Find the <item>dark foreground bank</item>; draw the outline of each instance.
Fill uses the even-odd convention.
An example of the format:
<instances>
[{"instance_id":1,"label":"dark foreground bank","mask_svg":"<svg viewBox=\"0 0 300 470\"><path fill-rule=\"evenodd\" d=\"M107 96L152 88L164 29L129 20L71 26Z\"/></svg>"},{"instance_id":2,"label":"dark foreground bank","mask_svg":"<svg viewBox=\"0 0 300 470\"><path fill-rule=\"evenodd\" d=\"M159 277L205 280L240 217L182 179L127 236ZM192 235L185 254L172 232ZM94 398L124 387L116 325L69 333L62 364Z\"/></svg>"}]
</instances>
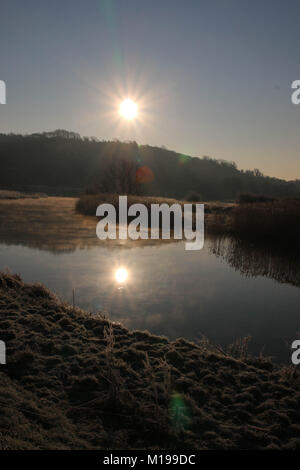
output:
<instances>
[{"instance_id":1,"label":"dark foreground bank","mask_svg":"<svg viewBox=\"0 0 300 470\"><path fill-rule=\"evenodd\" d=\"M205 343L198 346L182 339L171 342L162 337L153 336L146 332L129 331L124 327L65 304L42 285L25 284L18 276L1 273L0 278L0 339L6 343L6 365L0 365L0 449L296 449L300 449L299 402L300 395L299 374L292 369L276 367L269 359L249 357L240 347L234 358Z\"/></svg>"}]
</instances>

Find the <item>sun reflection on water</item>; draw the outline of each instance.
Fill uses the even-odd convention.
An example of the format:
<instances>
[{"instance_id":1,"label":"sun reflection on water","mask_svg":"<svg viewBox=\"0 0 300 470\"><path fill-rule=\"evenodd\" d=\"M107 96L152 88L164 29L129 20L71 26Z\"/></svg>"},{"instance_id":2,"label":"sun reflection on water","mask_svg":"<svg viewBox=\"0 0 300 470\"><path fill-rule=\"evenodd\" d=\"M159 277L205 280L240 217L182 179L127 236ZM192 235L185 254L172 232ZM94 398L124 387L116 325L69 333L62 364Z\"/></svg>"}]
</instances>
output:
<instances>
[{"instance_id":1,"label":"sun reflection on water","mask_svg":"<svg viewBox=\"0 0 300 470\"><path fill-rule=\"evenodd\" d=\"M116 268L115 275L115 279L119 284L123 284L127 281L128 277L128 270L125 268L121 267L117 269Z\"/></svg>"}]
</instances>

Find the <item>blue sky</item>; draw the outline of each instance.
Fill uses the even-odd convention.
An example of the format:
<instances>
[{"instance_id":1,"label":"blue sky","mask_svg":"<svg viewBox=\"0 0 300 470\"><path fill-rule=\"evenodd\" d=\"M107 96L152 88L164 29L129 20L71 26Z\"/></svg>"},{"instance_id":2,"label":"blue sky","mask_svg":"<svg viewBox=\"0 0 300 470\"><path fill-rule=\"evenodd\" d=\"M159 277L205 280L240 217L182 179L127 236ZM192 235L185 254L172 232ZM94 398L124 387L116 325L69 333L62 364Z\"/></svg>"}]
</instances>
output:
<instances>
[{"instance_id":1,"label":"blue sky","mask_svg":"<svg viewBox=\"0 0 300 470\"><path fill-rule=\"evenodd\" d=\"M11 0L1 2L0 29L0 79L5 80L7 88L7 105L0 105L0 132L31 132L64 128L103 139L137 140L140 144L161 145L194 156L208 155L212 157L236 161L240 168L259 168L266 174L291 179L300 178L299 137L300 108L291 103L291 82L300 78L299 46L300 38L300 2L272 0L189 0L183 1L159 0L93 0L27 1ZM140 110L139 119L130 124L122 122L118 114L118 106L121 99L129 96L137 100Z\"/></svg>"}]
</instances>

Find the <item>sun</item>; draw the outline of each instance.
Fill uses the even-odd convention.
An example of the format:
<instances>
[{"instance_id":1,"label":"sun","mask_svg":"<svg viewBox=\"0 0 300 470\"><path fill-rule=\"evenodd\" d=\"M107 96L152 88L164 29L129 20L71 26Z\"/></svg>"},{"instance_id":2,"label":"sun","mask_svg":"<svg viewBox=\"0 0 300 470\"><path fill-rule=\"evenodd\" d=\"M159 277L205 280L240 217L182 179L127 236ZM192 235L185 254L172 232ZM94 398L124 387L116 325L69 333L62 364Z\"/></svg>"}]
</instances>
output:
<instances>
[{"instance_id":1,"label":"sun","mask_svg":"<svg viewBox=\"0 0 300 470\"><path fill-rule=\"evenodd\" d=\"M128 276L128 272L127 269L123 268L120 268L115 271L115 278L118 283L123 283L127 280Z\"/></svg>"},{"instance_id":2,"label":"sun","mask_svg":"<svg viewBox=\"0 0 300 470\"><path fill-rule=\"evenodd\" d=\"M127 120L132 120L137 116L138 106L134 101L128 98L121 102L119 110L120 114Z\"/></svg>"}]
</instances>

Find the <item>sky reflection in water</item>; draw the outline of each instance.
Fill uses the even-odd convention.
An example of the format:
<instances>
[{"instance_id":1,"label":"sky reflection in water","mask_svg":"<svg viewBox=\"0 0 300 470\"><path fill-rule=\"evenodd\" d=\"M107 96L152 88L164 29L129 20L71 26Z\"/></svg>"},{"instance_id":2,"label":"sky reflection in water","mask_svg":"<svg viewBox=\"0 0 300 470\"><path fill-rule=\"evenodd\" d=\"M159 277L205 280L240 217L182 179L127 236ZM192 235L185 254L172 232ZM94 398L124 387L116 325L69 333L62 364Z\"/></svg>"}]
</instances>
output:
<instances>
[{"instance_id":1,"label":"sky reflection in water","mask_svg":"<svg viewBox=\"0 0 300 470\"><path fill-rule=\"evenodd\" d=\"M205 249L197 252L185 251L183 242L162 245L130 248L111 247L100 242L98 246L57 254L24 246L0 244L0 269L7 267L12 271L20 273L25 281L44 283L66 301L71 302L73 289L75 289L75 304L92 312L105 311L112 320L121 322L129 328L144 329L173 338L181 336L196 340L204 334L213 341L226 345L240 337L249 335L253 337L251 348L258 353L264 346L264 352L276 356L280 361L290 362L290 351L286 345L296 338L299 323L300 291L298 287L279 283L267 277L266 266L280 278L280 269L273 268L269 258L259 263L258 254L241 252L241 246L227 246L215 240L207 240ZM282 269L286 277L286 264ZM276 266L281 264L274 257Z\"/></svg>"}]
</instances>

